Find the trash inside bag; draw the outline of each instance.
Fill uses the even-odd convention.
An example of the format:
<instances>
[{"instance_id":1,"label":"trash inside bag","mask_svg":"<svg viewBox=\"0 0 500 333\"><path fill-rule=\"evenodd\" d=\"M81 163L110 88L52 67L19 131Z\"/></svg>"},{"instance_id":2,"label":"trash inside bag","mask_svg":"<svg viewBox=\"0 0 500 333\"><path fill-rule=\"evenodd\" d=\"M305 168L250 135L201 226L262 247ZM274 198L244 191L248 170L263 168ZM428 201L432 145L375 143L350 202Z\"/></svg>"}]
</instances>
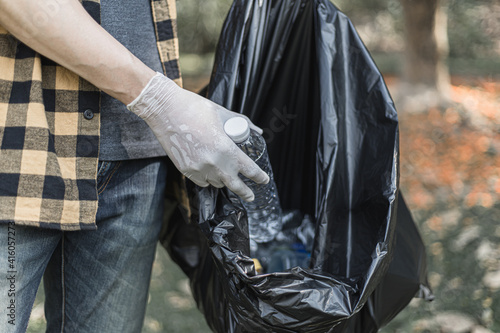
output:
<instances>
[{"instance_id":1,"label":"trash inside bag","mask_svg":"<svg viewBox=\"0 0 500 333\"><path fill-rule=\"evenodd\" d=\"M257 245L261 258L252 259L246 211L240 201L225 189L191 187L190 191L191 215L188 222L172 217L162 232L161 242L190 279L194 298L212 330L216 332L374 332L387 323L414 297L432 298L426 279L426 260L424 246L408 210L399 192L398 121L396 110L381 75L348 18L327 0L235 0L223 27L206 96L226 108L245 114L258 126L263 129L283 212L283 229L271 242ZM180 210L173 210L172 216L182 216ZM265 265L269 273L260 273Z\"/></svg>"}]
</instances>

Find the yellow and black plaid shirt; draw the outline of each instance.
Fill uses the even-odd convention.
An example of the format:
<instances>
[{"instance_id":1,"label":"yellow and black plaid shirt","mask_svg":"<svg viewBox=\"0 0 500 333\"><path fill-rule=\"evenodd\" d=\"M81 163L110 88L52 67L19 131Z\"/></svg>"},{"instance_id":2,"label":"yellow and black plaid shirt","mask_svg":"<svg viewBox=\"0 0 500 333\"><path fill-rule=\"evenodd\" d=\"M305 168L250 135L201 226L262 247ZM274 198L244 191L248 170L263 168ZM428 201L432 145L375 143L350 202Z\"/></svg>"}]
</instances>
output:
<instances>
[{"instance_id":1,"label":"yellow and black plaid shirt","mask_svg":"<svg viewBox=\"0 0 500 333\"><path fill-rule=\"evenodd\" d=\"M96 187L100 124L100 93L97 88L70 71L35 52L15 38L0 26L0 222L14 222L18 224L65 230L87 230L96 228L95 221L98 203ZM151 0L158 49L165 74L172 79L180 81L180 74L178 62L178 43L176 29L176 15L175 0ZM100 21L100 0L82 0L82 5L96 21Z\"/></svg>"}]
</instances>

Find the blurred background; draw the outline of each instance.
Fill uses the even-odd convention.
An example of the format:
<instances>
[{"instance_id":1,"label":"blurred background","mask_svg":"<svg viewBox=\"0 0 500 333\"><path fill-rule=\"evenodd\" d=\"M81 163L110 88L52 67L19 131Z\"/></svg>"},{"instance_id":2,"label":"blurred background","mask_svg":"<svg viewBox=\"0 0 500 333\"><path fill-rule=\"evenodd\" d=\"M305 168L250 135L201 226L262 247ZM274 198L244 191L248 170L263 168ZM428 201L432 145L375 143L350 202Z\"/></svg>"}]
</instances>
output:
<instances>
[{"instance_id":1,"label":"blurred background","mask_svg":"<svg viewBox=\"0 0 500 333\"><path fill-rule=\"evenodd\" d=\"M500 129L500 0L339 0L333 2L350 17L383 74L395 101L400 116L401 187L426 244L428 253L429 279L436 297L435 301L426 303L416 299L381 332L500 333L500 223ZM224 18L232 2L228 0L180 0L178 4L178 23L182 70L186 89L197 91L208 83L214 52ZM144 332L203 333L210 332L190 295L188 279L169 259L162 247L157 249ZM43 290L39 290L28 332L44 332Z\"/></svg>"}]
</instances>

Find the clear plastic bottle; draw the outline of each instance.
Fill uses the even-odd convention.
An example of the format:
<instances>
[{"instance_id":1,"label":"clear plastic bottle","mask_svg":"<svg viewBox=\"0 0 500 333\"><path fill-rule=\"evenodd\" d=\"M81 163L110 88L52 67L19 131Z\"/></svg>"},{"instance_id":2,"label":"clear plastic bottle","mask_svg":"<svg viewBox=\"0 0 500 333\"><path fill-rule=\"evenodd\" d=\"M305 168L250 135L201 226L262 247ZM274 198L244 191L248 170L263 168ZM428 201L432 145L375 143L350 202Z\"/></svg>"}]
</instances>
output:
<instances>
[{"instance_id":1,"label":"clear plastic bottle","mask_svg":"<svg viewBox=\"0 0 500 333\"><path fill-rule=\"evenodd\" d=\"M270 180L268 184L260 185L242 175L242 178L245 183L254 193L255 197L254 201L250 202L242 201L243 206L247 210L250 239L258 243L263 243L271 241L281 231L282 223L281 219L282 212L270 162L267 151L267 147L264 138L256 132L250 129L249 125L246 119L241 117L235 117L226 121L224 125L224 129L227 135L265 172L269 175Z\"/></svg>"},{"instance_id":2,"label":"clear plastic bottle","mask_svg":"<svg viewBox=\"0 0 500 333\"><path fill-rule=\"evenodd\" d=\"M304 269L308 269L310 260L310 254L306 251L304 246L300 243L293 243L291 248L285 247L279 247L274 250L271 258L266 273L283 272L292 268L296 267L300 267Z\"/></svg>"}]
</instances>

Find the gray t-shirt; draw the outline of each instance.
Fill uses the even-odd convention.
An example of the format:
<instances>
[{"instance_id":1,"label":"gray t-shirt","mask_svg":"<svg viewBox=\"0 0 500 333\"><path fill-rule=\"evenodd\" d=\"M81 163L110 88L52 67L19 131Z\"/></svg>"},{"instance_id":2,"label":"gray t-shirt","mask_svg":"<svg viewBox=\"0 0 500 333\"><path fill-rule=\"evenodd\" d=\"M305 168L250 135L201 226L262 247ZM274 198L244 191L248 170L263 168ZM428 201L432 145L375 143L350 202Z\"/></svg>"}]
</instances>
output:
<instances>
[{"instance_id":1,"label":"gray t-shirt","mask_svg":"<svg viewBox=\"0 0 500 333\"><path fill-rule=\"evenodd\" d=\"M102 92L101 99L101 137L99 159L104 160L126 160L162 156L166 155L163 149L152 132L144 121L126 109L124 104ZM101 0L101 26L149 67L158 72L162 72L162 67L156 44L156 40L150 0Z\"/></svg>"}]
</instances>

